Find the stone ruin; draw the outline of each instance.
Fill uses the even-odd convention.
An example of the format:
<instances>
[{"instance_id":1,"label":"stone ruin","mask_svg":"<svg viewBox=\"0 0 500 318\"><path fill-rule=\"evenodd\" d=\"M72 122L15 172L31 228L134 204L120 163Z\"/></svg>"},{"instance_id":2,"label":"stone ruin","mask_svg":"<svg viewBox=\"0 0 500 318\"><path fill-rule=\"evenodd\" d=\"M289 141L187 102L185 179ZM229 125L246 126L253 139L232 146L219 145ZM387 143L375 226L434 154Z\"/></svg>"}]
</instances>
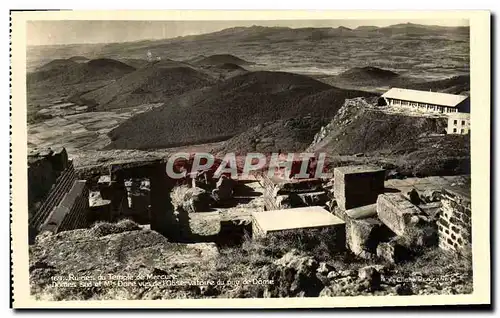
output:
<instances>
[{"instance_id":1,"label":"stone ruin","mask_svg":"<svg viewBox=\"0 0 500 318\"><path fill-rule=\"evenodd\" d=\"M189 220L177 215L171 203L170 194L175 185L175 180L170 179L166 174L165 159L153 159L151 160L110 163L107 174L99 176L96 189L92 189L94 193L94 201L90 208L93 222L102 221L115 222L123 218L129 218L141 224L150 224L150 228L177 242L189 234Z\"/></svg>"},{"instance_id":2,"label":"stone ruin","mask_svg":"<svg viewBox=\"0 0 500 318\"><path fill-rule=\"evenodd\" d=\"M388 191L385 187L385 170L376 167L366 166L335 167L333 180L314 179L291 179L258 175L257 180L263 188L262 200L266 211L229 216L220 213L220 232L234 239L241 238L247 232L252 232L257 237L273 232L323 228L329 227L344 236L344 246L361 258L370 259L377 257L390 262L399 262L408 258L411 248L417 246L435 246L466 255L471 245L471 214L470 197L467 192L450 189L429 193L417 193L415 189L407 193ZM106 173L99 176L92 182L79 181L65 149L29 155L29 180L30 242L41 230L55 232L87 227L98 221L115 222L123 218L130 218L141 224L150 224L150 228L174 241L182 241L191 236L189 212L207 212L212 203L181 214L172 204L170 193L179 182L166 176L165 159L157 159L110 164ZM190 190L200 190L210 197L216 206L231 206L234 189L243 180L234 180L224 177L216 180L202 172L184 179ZM327 218L314 226L314 211L319 211ZM265 231L255 230L263 227L270 227ZM301 217L291 218L296 211ZM289 224L294 219L300 222Z\"/></svg>"},{"instance_id":3,"label":"stone ruin","mask_svg":"<svg viewBox=\"0 0 500 318\"><path fill-rule=\"evenodd\" d=\"M465 194L446 189L439 191L426 191L420 194L414 189L408 193L385 191L384 184L385 175L384 170L367 166L354 166L350 167L339 167L334 170L334 195L337 205L332 211L346 222L346 240L348 248L355 254L363 258L369 259L377 257L392 263L403 261L411 257L413 248L436 246L449 250L459 251L470 247L470 199ZM436 198L436 193L442 193L442 197Z\"/></svg>"}]
</instances>

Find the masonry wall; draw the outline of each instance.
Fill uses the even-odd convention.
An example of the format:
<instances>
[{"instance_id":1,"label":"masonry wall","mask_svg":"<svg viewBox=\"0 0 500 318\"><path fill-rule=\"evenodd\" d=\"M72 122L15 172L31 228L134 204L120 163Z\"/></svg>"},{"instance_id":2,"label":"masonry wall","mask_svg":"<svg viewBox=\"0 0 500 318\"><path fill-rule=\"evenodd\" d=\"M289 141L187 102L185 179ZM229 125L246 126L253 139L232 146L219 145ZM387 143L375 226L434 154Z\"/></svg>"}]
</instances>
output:
<instances>
[{"instance_id":1,"label":"masonry wall","mask_svg":"<svg viewBox=\"0 0 500 318\"><path fill-rule=\"evenodd\" d=\"M450 250L462 253L466 253L470 252L472 240L471 231L471 202L468 195L446 189L442 193L442 197L441 201L442 205L441 211L438 222L439 247L446 250Z\"/></svg>"},{"instance_id":2,"label":"masonry wall","mask_svg":"<svg viewBox=\"0 0 500 318\"><path fill-rule=\"evenodd\" d=\"M61 173L67 169L68 165L68 157L64 147L55 151L53 150L47 150L40 152L30 153L28 156L28 206L30 212L39 208L40 203L46 199Z\"/></svg>"}]
</instances>

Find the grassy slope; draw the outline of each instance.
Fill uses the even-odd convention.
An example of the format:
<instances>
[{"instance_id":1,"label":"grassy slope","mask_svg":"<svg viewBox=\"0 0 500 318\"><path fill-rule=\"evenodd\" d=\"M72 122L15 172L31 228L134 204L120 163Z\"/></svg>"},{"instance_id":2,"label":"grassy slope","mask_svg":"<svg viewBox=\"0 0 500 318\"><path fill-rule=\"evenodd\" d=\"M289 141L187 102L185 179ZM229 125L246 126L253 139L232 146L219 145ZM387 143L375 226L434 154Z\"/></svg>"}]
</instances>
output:
<instances>
[{"instance_id":1,"label":"grassy slope","mask_svg":"<svg viewBox=\"0 0 500 318\"><path fill-rule=\"evenodd\" d=\"M306 109L310 106L309 110L304 116L269 122L251 128L225 142L217 151L222 152L236 152L242 154L253 151L268 152L297 152L302 151L308 147L313 139L315 134L325 125L329 122L343 104L345 99L360 96L364 96L368 97L373 94L357 91L344 90L336 88L331 89L307 96L301 100L298 106L300 108Z\"/></svg>"}]
</instances>

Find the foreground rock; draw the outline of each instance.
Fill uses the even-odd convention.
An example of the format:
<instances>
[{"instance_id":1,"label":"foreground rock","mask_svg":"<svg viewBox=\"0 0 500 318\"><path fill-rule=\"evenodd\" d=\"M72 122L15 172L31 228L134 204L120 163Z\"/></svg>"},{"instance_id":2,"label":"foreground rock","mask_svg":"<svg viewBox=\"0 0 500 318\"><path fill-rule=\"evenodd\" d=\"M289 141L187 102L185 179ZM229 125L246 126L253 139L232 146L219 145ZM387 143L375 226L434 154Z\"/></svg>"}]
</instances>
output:
<instances>
[{"instance_id":1,"label":"foreground rock","mask_svg":"<svg viewBox=\"0 0 500 318\"><path fill-rule=\"evenodd\" d=\"M297 251L293 250L286 254L280 259L273 264L264 269L264 278L271 283L266 286L264 297L314 297L318 295L322 288L323 284L316 275L317 270L319 266L318 262L312 257L300 255Z\"/></svg>"},{"instance_id":2,"label":"foreground rock","mask_svg":"<svg viewBox=\"0 0 500 318\"><path fill-rule=\"evenodd\" d=\"M125 224L99 224L90 229L86 229L63 232L55 235L43 234L38 237L36 243L30 247L30 272L31 292L35 298L47 300L162 299L181 297L195 298L202 296L209 286L209 278L204 276L206 269L214 266L218 251L214 243L181 244L168 242L166 238L153 231L141 229L132 222L121 222Z\"/></svg>"},{"instance_id":3,"label":"foreground rock","mask_svg":"<svg viewBox=\"0 0 500 318\"><path fill-rule=\"evenodd\" d=\"M99 223L92 228L62 232L58 234L42 233L30 248L30 272L31 293L35 299L52 300L164 299L178 298L285 297L324 297L366 295L463 294L472 293L472 273L471 266L443 251L437 249L425 255L426 262L406 265L380 264L369 265L356 259L349 258L342 260L343 256L320 260L303 251L293 250L275 259L262 257L258 249L252 250L252 258L244 257L245 250L232 247L228 250L221 248L220 255L215 243L184 244L168 242L166 238L156 232L144 229L131 221L123 221L117 224ZM219 280L232 283L218 285Z\"/></svg>"}]
</instances>

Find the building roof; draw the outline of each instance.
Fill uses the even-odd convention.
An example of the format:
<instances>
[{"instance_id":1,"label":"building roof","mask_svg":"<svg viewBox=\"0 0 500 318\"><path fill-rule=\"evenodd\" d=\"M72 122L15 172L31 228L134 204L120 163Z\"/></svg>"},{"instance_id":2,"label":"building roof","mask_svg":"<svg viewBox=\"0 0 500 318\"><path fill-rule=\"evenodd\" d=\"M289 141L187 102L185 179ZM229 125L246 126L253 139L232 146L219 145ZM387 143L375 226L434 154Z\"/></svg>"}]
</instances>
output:
<instances>
[{"instance_id":1,"label":"building roof","mask_svg":"<svg viewBox=\"0 0 500 318\"><path fill-rule=\"evenodd\" d=\"M397 88L392 88L382 95L382 97L415 102L438 105L440 106L455 107L463 101L468 98L468 96L462 95L458 95L443 93L427 91L423 91L407 89Z\"/></svg>"},{"instance_id":2,"label":"building roof","mask_svg":"<svg viewBox=\"0 0 500 318\"><path fill-rule=\"evenodd\" d=\"M295 208L289 209L258 212L252 212L252 216L255 222L257 222L260 228L265 232L304 228L311 228L335 226L335 225L344 224L346 223L320 206L311 206L309 207Z\"/></svg>"}]
</instances>

